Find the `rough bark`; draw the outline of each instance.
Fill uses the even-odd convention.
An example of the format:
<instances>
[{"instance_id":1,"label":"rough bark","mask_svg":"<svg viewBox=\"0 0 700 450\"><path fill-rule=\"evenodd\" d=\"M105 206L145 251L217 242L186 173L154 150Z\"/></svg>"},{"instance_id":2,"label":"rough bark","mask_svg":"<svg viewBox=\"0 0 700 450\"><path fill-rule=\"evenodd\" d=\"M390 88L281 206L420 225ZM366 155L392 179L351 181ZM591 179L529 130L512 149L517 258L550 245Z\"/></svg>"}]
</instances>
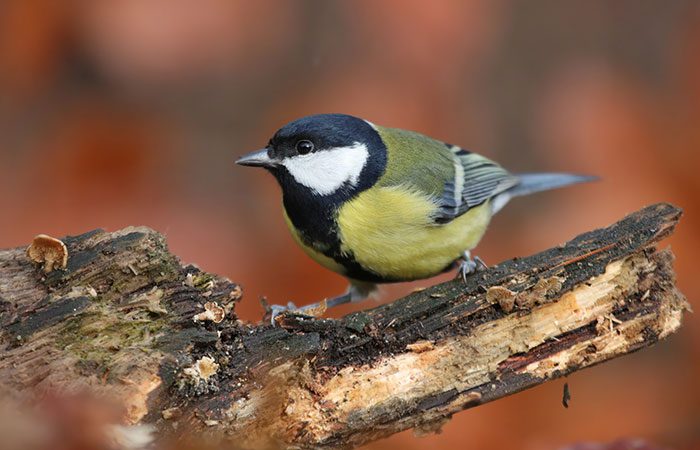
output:
<instances>
[{"instance_id":1,"label":"rough bark","mask_svg":"<svg viewBox=\"0 0 700 450\"><path fill-rule=\"evenodd\" d=\"M678 329L687 303L675 285L671 250L656 251L654 245L672 232L682 212L667 203L642 209L609 227L585 233L565 244L526 258L510 260L468 278L440 284L388 304L333 320L287 315L278 325L241 323L235 316L235 305L241 298L241 288L228 280L184 265L168 252L163 236L147 228L129 228L113 233L97 231L63 239L69 254L67 268L46 273L26 256L25 247L0 251L0 374L4 389L21 398L47 391L91 391L116 398L126 407L124 422L153 424L160 435L200 435L227 440L242 448L285 447L302 448L353 447L411 427L423 433L437 429L455 413L656 343Z\"/></svg>"}]
</instances>

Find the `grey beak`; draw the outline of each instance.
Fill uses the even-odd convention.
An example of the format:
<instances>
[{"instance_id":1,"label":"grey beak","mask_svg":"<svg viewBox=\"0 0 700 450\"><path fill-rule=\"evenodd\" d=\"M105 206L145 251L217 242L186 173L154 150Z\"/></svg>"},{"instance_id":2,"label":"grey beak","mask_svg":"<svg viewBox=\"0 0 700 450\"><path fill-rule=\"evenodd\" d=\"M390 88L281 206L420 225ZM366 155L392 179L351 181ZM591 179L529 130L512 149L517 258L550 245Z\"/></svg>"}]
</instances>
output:
<instances>
[{"instance_id":1,"label":"grey beak","mask_svg":"<svg viewBox=\"0 0 700 450\"><path fill-rule=\"evenodd\" d=\"M277 165L277 161L273 159L268 156L268 148L263 148L265 149L258 150L245 155L239 158L235 163L244 166L263 167L272 167Z\"/></svg>"}]
</instances>

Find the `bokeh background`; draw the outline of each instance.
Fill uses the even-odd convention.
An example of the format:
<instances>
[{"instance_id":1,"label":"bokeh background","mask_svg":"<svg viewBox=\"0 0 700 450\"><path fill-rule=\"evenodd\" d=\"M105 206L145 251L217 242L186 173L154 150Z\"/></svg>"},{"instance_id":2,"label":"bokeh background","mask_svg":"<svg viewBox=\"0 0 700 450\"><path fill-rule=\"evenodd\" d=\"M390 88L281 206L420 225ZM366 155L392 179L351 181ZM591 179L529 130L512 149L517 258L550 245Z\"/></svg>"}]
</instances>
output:
<instances>
[{"instance_id":1,"label":"bokeh background","mask_svg":"<svg viewBox=\"0 0 700 450\"><path fill-rule=\"evenodd\" d=\"M601 182L513 201L496 219L477 252L488 264L547 248L653 202L671 201L687 211L678 231L668 242L677 254L678 284L698 310L700 278L696 275L700 233L700 3L696 1L599 1L407 0L343 1L3 0L0 9L0 247L24 246L38 232L62 237L100 227L113 230L130 225L148 225L166 234L173 252L207 270L222 274L244 285L245 297L238 311L243 318L257 321L263 312L257 299L303 304L343 291L344 280L312 263L293 244L282 220L279 191L273 179L263 172L234 166L235 157L264 145L275 130L288 121L312 113L344 111L380 124L416 130L485 154L514 171L557 170L600 175ZM562 380L456 415L440 434L418 439L408 431L367 447L417 449L553 449L584 441L606 442L625 437L641 437L671 449L700 448L700 322L689 314L682 332L654 348L568 377L573 400L568 410L560 405ZM385 288L385 301L437 280Z\"/></svg>"}]
</instances>

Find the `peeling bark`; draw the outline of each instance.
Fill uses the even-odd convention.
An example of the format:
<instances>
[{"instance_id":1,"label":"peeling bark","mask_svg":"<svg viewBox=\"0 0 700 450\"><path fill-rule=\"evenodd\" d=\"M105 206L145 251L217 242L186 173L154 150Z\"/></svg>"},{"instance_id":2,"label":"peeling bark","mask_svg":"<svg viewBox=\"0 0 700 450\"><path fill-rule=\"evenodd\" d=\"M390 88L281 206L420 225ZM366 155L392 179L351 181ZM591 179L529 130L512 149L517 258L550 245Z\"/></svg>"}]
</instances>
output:
<instances>
[{"instance_id":1,"label":"peeling bark","mask_svg":"<svg viewBox=\"0 0 700 450\"><path fill-rule=\"evenodd\" d=\"M73 392L85 389L117 399L126 409L124 422L153 424L161 435L201 435L233 442L240 448L286 447L297 448L353 447L412 427L419 432L435 431L455 413L656 343L678 329L687 303L675 285L671 250L658 251L652 246L672 232L682 212L671 205L659 204L641 210L606 228L585 233L566 244L526 258L507 261L468 278L437 285L394 302L335 320L286 315L276 329L267 324L243 324L235 316L235 305L241 298L241 288L231 281L182 264L168 252L163 236L147 228L128 228L111 234L100 230L62 240L68 249L67 268L46 273L26 256L25 248L0 250L0 377L5 391L28 398L47 391Z\"/></svg>"}]
</instances>

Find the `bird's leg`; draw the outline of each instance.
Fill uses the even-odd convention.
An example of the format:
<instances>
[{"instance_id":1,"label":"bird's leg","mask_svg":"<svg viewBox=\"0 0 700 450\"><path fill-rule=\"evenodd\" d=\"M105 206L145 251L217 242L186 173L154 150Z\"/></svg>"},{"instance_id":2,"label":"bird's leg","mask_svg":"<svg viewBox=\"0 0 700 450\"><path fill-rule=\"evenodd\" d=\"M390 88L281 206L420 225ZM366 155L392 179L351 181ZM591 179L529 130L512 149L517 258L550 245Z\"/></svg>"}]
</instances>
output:
<instances>
[{"instance_id":1,"label":"bird's leg","mask_svg":"<svg viewBox=\"0 0 700 450\"><path fill-rule=\"evenodd\" d=\"M352 302L352 296L350 292L344 294L321 301L300 307L298 307L292 302L288 302L287 306L281 305L270 305L271 322L274 326L276 317L287 312L293 312L299 314L311 316L315 316L323 312L328 308Z\"/></svg>"},{"instance_id":2,"label":"bird's leg","mask_svg":"<svg viewBox=\"0 0 700 450\"><path fill-rule=\"evenodd\" d=\"M296 311L302 313L306 312L313 313L318 311L323 310L336 306L352 302L352 298L350 293L346 293L344 294L326 299L323 301L304 306L296 309ZM312 315L318 315L316 314L309 314Z\"/></svg>"},{"instance_id":3,"label":"bird's leg","mask_svg":"<svg viewBox=\"0 0 700 450\"><path fill-rule=\"evenodd\" d=\"M348 303L361 301L368 297L370 293L374 291L376 287L372 284L356 283L352 283L347 292L341 295L308 305L302 307L298 307L292 302L288 302L287 306L279 305L270 305L271 322L274 326L276 317L286 312L293 312L312 316L319 315L324 311L329 308Z\"/></svg>"},{"instance_id":4,"label":"bird's leg","mask_svg":"<svg viewBox=\"0 0 700 450\"><path fill-rule=\"evenodd\" d=\"M480 257L476 256L472 257L471 252L467 250L463 253L461 258L462 260L459 266L458 273L462 278L465 283L466 283L467 276L478 271L486 269L488 267Z\"/></svg>"}]
</instances>

